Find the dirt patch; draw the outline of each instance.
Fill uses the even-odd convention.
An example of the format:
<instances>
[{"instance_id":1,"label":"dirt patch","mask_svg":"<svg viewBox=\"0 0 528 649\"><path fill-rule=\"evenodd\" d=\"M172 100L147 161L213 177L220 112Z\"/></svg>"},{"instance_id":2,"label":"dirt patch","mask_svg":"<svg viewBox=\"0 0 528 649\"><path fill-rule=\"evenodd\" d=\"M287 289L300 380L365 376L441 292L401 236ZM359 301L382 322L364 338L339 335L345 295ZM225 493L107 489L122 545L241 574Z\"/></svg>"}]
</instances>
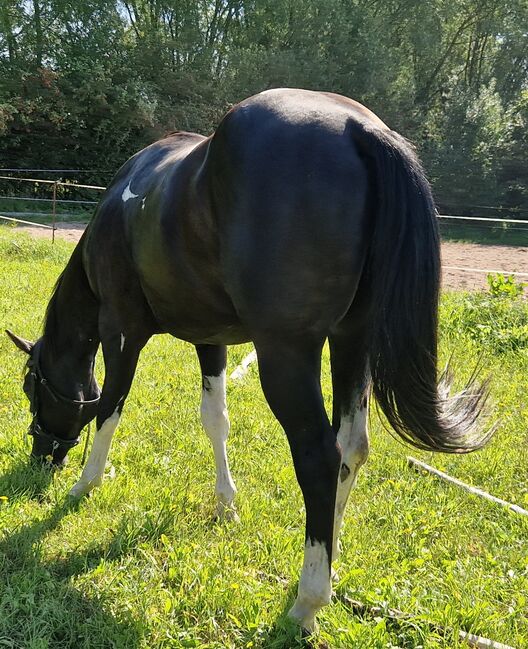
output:
<instances>
[{"instance_id":1,"label":"dirt patch","mask_svg":"<svg viewBox=\"0 0 528 649\"><path fill-rule=\"evenodd\" d=\"M466 243L443 242L442 247L443 281L444 288L469 290L487 288L487 273L492 272L502 272L506 274L516 272L525 274L516 276L519 281L528 282L528 247L520 247ZM475 269L480 269L488 272L481 272Z\"/></svg>"},{"instance_id":2,"label":"dirt patch","mask_svg":"<svg viewBox=\"0 0 528 649\"><path fill-rule=\"evenodd\" d=\"M492 272L502 272L509 273L514 272L525 273L527 276L516 276L519 281L528 282L528 247L518 247L498 245L488 245L468 243L443 242L442 247L443 277L443 287L450 289L475 290L487 287L486 274L475 269L480 269ZM57 224L55 236L74 242L79 240L85 227L83 223L70 222ZM51 230L42 228L20 225L20 229L38 237L51 238Z\"/></svg>"},{"instance_id":3,"label":"dirt patch","mask_svg":"<svg viewBox=\"0 0 528 649\"><path fill-rule=\"evenodd\" d=\"M69 241L76 242L80 239L83 232L86 227L86 223L76 222L68 222L66 223L57 223L56 226L55 236ZM52 238L52 232L49 228L44 228L19 224L17 228L36 237L50 239Z\"/></svg>"}]
</instances>

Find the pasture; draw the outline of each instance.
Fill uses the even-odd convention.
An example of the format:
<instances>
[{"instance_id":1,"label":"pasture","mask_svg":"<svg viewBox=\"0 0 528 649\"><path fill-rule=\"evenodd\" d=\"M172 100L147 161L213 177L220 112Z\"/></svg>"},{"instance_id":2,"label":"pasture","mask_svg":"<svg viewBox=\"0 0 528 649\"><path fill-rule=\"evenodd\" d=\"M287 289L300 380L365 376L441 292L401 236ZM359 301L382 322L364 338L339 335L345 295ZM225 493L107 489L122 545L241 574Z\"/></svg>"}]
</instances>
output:
<instances>
[{"instance_id":1,"label":"pasture","mask_svg":"<svg viewBox=\"0 0 528 649\"><path fill-rule=\"evenodd\" d=\"M5 336L0 337L0 646L25 649L139 647L251 648L276 649L303 646L298 633L284 617L293 600L302 559L304 526L303 506L285 437L264 400L254 365L243 382L228 382L228 404L232 428L228 446L232 471L238 490L239 524L213 525L214 467L211 448L199 422L200 374L192 346L165 336L154 338L144 351L111 453L106 482L91 497L72 505L65 496L80 474L82 444L72 452L69 466L55 475L27 465L29 411L21 387L23 357ZM528 305L519 298L453 293L443 295L441 335L443 362L453 353L453 368L460 387L479 359L492 380L492 395L500 425L493 442L480 453L459 457L410 451L386 432L373 408L371 415L371 455L351 496L342 537L343 549L333 603L319 614L320 632L312 641L315 646L337 648L457 648L459 628L520 648L528 644L528 520L407 468L406 457L409 453L501 498L528 508ZM68 243L33 239L6 226L0 227L0 324L29 339L38 337L49 294L73 247ZM361 619L350 611L350 599L411 613L408 619L394 624L383 617ZM228 375L252 347L245 345L230 349ZM329 408L332 399L327 354L321 379Z\"/></svg>"}]
</instances>

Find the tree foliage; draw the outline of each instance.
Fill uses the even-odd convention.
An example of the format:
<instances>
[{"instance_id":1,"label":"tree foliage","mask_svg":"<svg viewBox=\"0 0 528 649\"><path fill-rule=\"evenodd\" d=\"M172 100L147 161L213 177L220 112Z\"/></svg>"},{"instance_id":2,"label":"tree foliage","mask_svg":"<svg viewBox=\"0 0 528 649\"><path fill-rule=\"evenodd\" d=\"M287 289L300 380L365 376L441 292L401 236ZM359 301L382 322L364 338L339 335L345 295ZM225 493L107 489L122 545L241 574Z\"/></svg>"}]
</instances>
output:
<instances>
[{"instance_id":1,"label":"tree foliage","mask_svg":"<svg viewBox=\"0 0 528 649\"><path fill-rule=\"evenodd\" d=\"M375 0L4 0L0 6L0 162L3 166L68 167L113 170L131 153L168 130L177 128L210 133L227 108L242 98L269 87L296 86L340 92L360 100L419 146L442 206L470 211L471 205L500 205L528 210L526 131L528 116L528 0Z\"/></svg>"}]
</instances>

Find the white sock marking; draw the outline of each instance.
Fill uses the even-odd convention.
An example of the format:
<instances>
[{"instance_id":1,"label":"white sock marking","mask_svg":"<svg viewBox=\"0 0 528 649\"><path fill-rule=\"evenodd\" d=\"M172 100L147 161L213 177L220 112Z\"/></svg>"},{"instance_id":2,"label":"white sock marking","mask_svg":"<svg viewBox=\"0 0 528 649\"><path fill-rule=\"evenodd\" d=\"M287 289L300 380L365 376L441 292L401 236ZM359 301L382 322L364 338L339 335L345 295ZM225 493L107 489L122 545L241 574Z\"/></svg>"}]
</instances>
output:
<instances>
[{"instance_id":1,"label":"white sock marking","mask_svg":"<svg viewBox=\"0 0 528 649\"><path fill-rule=\"evenodd\" d=\"M132 193L131 188L130 190L131 181L123 191L122 196L122 201L126 203L129 199L138 197L140 195Z\"/></svg>"},{"instance_id":2,"label":"white sock marking","mask_svg":"<svg viewBox=\"0 0 528 649\"><path fill-rule=\"evenodd\" d=\"M334 562L339 557L339 548L338 539L350 491L355 484L360 467L364 464L368 456L368 450L369 446L367 428L368 406L357 408L354 413L342 416L337 437L342 451L342 460L338 479L334 520L334 537L332 558Z\"/></svg>"},{"instance_id":3,"label":"white sock marking","mask_svg":"<svg viewBox=\"0 0 528 649\"><path fill-rule=\"evenodd\" d=\"M145 206L146 198L145 196L142 200L141 205L142 210L144 210Z\"/></svg>"},{"instance_id":4,"label":"white sock marking","mask_svg":"<svg viewBox=\"0 0 528 649\"><path fill-rule=\"evenodd\" d=\"M325 543L308 539L305 546L304 561L299 583L298 594L294 604L288 613L289 617L299 623L301 627L311 632L315 630L315 616L318 610L330 602L331 596L331 583L327 549Z\"/></svg>"},{"instance_id":5,"label":"white sock marking","mask_svg":"<svg viewBox=\"0 0 528 649\"><path fill-rule=\"evenodd\" d=\"M82 472L80 479L72 488L69 493L70 496L78 497L88 493L95 487L102 483L105 467L112 439L120 418L119 414L116 410L103 424L100 429L96 431L89 458Z\"/></svg>"},{"instance_id":6,"label":"white sock marking","mask_svg":"<svg viewBox=\"0 0 528 649\"><path fill-rule=\"evenodd\" d=\"M239 380L243 378L247 373L249 369L250 364L257 360L257 355L255 350L251 351L235 369L231 374L230 377L233 380Z\"/></svg>"},{"instance_id":7,"label":"white sock marking","mask_svg":"<svg viewBox=\"0 0 528 649\"><path fill-rule=\"evenodd\" d=\"M226 444L230 426L227 409L226 398L226 374L225 370L218 376L203 377L204 387L202 391L201 414L202 425L212 444L216 467L216 482L215 491L217 498L217 514L221 519L228 510L232 510L234 497L236 493L236 488L231 475L228 463Z\"/></svg>"},{"instance_id":8,"label":"white sock marking","mask_svg":"<svg viewBox=\"0 0 528 649\"><path fill-rule=\"evenodd\" d=\"M121 333L120 336L120 350L122 353L124 348L125 342L125 337L123 333Z\"/></svg>"}]
</instances>

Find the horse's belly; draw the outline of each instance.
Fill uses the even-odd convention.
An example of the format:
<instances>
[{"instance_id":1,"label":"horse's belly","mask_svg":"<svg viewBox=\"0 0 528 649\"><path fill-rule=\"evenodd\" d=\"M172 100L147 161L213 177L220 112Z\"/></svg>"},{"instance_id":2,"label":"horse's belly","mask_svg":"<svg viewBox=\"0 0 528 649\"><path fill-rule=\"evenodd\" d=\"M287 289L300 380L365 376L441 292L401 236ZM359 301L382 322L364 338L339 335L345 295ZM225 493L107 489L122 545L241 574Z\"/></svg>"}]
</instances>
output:
<instances>
[{"instance_id":1,"label":"horse's belly","mask_svg":"<svg viewBox=\"0 0 528 649\"><path fill-rule=\"evenodd\" d=\"M171 282L168 286L160 286L159 277L155 288L143 280L143 291L160 330L181 339L196 344L237 344L246 342L250 339L247 330L240 321L230 302L221 295L204 289L194 291L188 285Z\"/></svg>"}]
</instances>

